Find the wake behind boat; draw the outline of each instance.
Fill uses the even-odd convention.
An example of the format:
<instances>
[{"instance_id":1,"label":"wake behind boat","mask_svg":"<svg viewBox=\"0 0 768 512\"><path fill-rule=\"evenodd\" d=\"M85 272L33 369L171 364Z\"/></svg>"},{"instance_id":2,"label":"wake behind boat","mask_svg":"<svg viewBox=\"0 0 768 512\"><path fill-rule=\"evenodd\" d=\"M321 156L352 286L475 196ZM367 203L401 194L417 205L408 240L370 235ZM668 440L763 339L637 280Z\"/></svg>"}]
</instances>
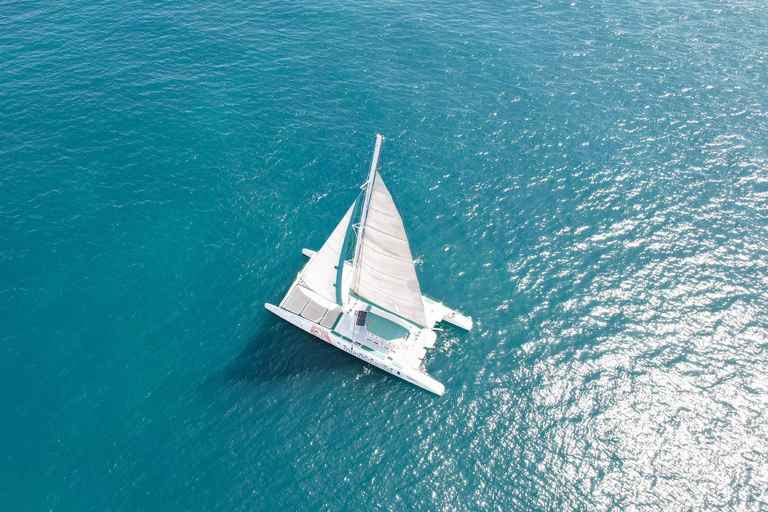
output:
<instances>
[{"instance_id":1,"label":"wake behind boat","mask_svg":"<svg viewBox=\"0 0 768 512\"><path fill-rule=\"evenodd\" d=\"M378 134L368 179L359 195L325 243L317 252L307 249L302 252L310 260L299 273L279 305L265 304L266 309L326 342L379 368L438 395L445 392L444 385L428 375L424 367L426 351L433 348L436 340L435 325L443 320L466 330L472 329L472 319L421 293L410 248L401 217L378 171L378 163L383 137Z\"/></svg>"}]
</instances>

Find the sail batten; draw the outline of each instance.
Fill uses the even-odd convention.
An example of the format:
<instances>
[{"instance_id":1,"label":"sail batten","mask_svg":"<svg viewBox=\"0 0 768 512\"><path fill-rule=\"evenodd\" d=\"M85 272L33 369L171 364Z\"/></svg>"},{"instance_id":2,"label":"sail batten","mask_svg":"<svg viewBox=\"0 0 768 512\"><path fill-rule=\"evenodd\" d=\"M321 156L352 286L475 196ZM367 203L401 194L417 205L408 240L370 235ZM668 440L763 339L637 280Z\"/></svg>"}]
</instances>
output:
<instances>
[{"instance_id":1,"label":"sail batten","mask_svg":"<svg viewBox=\"0 0 768 512\"><path fill-rule=\"evenodd\" d=\"M407 263L411 262L410 260L402 259L401 259L396 256L391 255L391 253L384 253L380 252L376 249L372 248L368 248L371 250L380 254L385 254L389 256L390 257L395 258L402 262Z\"/></svg>"},{"instance_id":2,"label":"sail batten","mask_svg":"<svg viewBox=\"0 0 768 512\"><path fill-rule=\"evenodd\" d=\"M407 238L402 238L395 235L394 234L383 231L372 226L367 226L370 228L375 230L385 236L388 236L395 239L400 241L407 242Z\"/></svg>"},{"instance_id":3,"label":"sail batten","mask_svg":"<svg viewBox=\"0 0 768 512\"><path fill-rule=\"evenodd\" d=\"M372 207L371 209L384 216L389 217L393 219L400 219L400 217L398 216L394 216L390 215L385 212Z\"/></svg>"}]
</instances>

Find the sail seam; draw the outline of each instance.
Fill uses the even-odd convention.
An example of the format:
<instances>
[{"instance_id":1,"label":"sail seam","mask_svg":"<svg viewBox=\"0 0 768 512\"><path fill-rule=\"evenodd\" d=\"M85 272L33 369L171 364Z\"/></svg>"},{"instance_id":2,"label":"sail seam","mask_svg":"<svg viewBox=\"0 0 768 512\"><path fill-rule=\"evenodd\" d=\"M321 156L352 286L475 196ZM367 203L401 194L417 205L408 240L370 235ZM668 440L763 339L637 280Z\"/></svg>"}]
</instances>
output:
<instances>
[{"instance_id":1,"label":"sail seam","mask_svg":"<svg viewBox=\"0 0 768 512\"><path fill-rule=\"evenodd\" d=\"M353 292L351 295L355 298L363 301L371 306L375 307L395 316L408 322L420 328L424 328L426 324L422 325L419 321L414 320L403 315L395 312L360 295Z\"/></svg>"},{"instance_id":2,"label":"sail seam","mask_svg":"<svg viewBox=\"0 0 768 512\"><path fill-rule=\"evenodd\" d=\"M408 305L411 309L417 313L423 311L424 306L423 303L423 299L420 303L409 300L403 300L401 297L402 305ZM366 285L378 291L384 291L376 286L366 281ZM364 298L364 296L360 294L360 289L357 294Z\"/></svg>"},{"instance_id":3,"label":"sail seam","mask_svg":"<svg viewBox=\"0 0 768 512\"><path fill-rule=\"evenodd\" d=\"M382 234L396 239L407 243L409 241L406 239L404 239L394 235L381 230L375 227L370 225L366 225L366 228L370 228Z\"/></svg>"},{"instance_id":4,"label":"sail seam","mask_svg":"<svg viewBox=\"0 0 768 512\"><path fill-rule=\"evenodd\" d=\"M370 245L366 245L365 249L369 249L380 254L396 260L405 263L413 263L413 259L408 260L406 259L402 259L387 253L380 251L376 249Z\"/></svg>"},{"instance_id":5,"label":"sail seam","mask_svg":"<svg viewBox=\"0 0 768 512\"><path fill-rule=\"evenodd\" d=\"M361 265L363 264L367 266L371 271L384 276L401 281L406 282L406 283L412 281L409 279L403 279L399 277L393 275L387 274L377 269L364 261L361 260Z\"/></svg>"},{"instance_id":6,"label":"sail seam","mask_svg":"<svg viewBox=\"0 0 768 512\"><path fill-rule=\"evenodd\" d=\"M415 306L419 306L419 303L409 300L404 300L400 299L404 302L406 302ZM377 290L382 291L381 289L370 283L366 283L372 288L374 288ZM423 308L423 303L422 301L421 307Z\"/></svg>"},{"instance_id":7,"label":"sail seam","mask_svg":"<svg viewBox=\"0 0 768 512\"><path fill-rule=\"evenodd\" d=\"M376 208L374 207L376 206L371 205L370 207L369 205L369 210L373 210L382 215L392 219L398 220L402 222L402 217L398 215L396 216L391 215L383 211Z\"/></svg>"}]
</instances>

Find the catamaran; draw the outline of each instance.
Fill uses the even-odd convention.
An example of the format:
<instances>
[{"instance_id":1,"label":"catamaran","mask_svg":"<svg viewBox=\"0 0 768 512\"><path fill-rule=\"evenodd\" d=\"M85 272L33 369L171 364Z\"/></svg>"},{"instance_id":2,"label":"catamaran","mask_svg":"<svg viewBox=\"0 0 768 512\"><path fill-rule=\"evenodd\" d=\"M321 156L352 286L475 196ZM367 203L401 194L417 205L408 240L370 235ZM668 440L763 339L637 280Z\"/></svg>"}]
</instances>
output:
<instances>
[{"instance_id":1,"label":"catamaran","mask_svg":"<svg viewBox=\"0 0 768 512\"><path fill-rule=\"evenodd\" d=\"M421 293L409 244L401 217L390 194L379 173L378 165L383 137L378 134L368 178L358 196L319 251L303 249L303 254L310 259L297 276L279 305L265 304L267 310L324 341L374 366L440 396L445 392L444 385L426 373L424 361L427 350L434 347L436 339L435 324L444 321L467 330L472 329L472 319Z\"/></svg>"}]
</instances>

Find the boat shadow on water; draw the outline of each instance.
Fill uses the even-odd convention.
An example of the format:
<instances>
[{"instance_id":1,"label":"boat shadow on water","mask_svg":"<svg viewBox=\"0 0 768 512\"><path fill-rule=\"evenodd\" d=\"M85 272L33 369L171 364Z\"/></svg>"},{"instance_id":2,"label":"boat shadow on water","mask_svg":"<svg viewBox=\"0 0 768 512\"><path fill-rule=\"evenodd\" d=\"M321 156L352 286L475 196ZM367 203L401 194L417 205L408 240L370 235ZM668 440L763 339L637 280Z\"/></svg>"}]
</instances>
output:
<instances>
[{"instance_id":1,"label":"boat shadow on water","mask_svg":"<svg viewBox=\"0 0 768 512\"><path fill-rule=\"evenodd\" d=\"M264 324L248 344L224 371L223 377L225 381L233 383L257 384L283 381L316 374L330 374L337 370L355 372L360 370L360 363L346 354L342 353L311 335L282 322L270 320Z\"/></svg>"}]
</instances>

